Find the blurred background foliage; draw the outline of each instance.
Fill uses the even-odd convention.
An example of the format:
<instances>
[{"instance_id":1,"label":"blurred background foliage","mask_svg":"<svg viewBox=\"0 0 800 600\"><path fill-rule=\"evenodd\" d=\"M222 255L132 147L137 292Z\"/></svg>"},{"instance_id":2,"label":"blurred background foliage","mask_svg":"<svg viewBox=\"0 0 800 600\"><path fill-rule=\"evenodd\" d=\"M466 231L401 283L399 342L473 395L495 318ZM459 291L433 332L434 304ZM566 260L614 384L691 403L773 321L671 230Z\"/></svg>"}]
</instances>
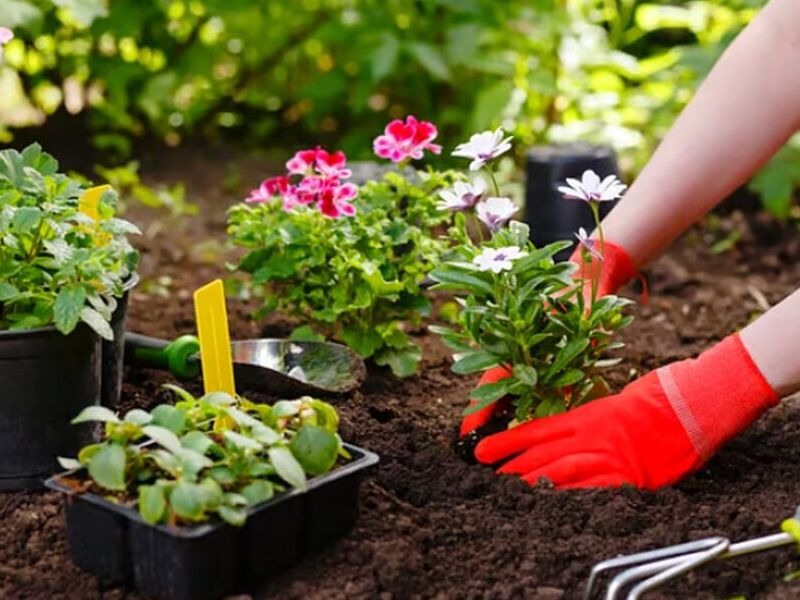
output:
<instances>
[{"instance_id":1,"label":"blurred background foliage","mask_svg":"<svg viewBox=\"0 0 800 600\"><path fill-rule=\"evenodd\" d=\"M10 142L17 129L45 125L48 120L73 115L83 119L92 141L107 160L129 158L137 140L157 138L169 145L233 138L240 144L282 149L282 154L305 144L321 143L344 148L353 158L369 158L372 140L389 119L411 113L436 123L447 146L478 130L502 125L519 139L518 149L540 143L585 140L611 144L619 151L626 174L634 176L726 45L754 17L764 0L340 0L0 0L0 24L12 28L18 37L6 46L5 66L0 68L0 141ZM790 143L751 183L772 213L783 218L790 213L794 188L800 183L800 144Z\"/></svg>"}]
</instances>

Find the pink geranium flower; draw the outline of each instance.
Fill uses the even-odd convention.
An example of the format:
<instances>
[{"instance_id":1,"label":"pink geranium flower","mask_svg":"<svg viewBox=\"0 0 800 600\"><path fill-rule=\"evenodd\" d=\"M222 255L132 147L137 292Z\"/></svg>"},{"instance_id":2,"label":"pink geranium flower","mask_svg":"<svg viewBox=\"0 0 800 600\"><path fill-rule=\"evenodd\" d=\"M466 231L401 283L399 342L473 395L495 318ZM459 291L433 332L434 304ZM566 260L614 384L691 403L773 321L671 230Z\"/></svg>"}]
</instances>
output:
<instances>
[{"instance_id":1,"label":"pink geranium flower","mask_svg":"<svg viewBox=\"0 0 800 600\"><path fill-rule=\"evenodd\" d=\"M300 150L285 164L289 174L295 174L304 175L311 171L316 163L317 154L320 148L316 149Z\"/></svg>"},{"instance_id":2,"label":"pink geranium flower","mask_svg":"<svg viewBox=\"0 0 800 600\"><path fill-rule=\"evenodd\" d=\"M383 135L377 137L373 143L374 152L378 156L398 163L408 159L422 159L425 149L437 155L441 152L441 146L432 143L438 134L437 128L430 122L417 120L414 116L409 115L404 122L398 119L391 122L386 126Z\"/></svg>"},{"instance_id":3,"label":"pink geranium flower","mask_svg":"<svg viewBox=\"0 0 800 600\"><path fill-rule=\"evenodd\" d=\"M332 218L338 218L342 216L354 216L356 213L356 208L349 202L357 196L358 190L356 186L351 183L339 184L333 180L329 180L326 184L319 197L318 208L323 215Z\"/></svg>"},{"instance_id":4,"label":"pink geranium flower","mask_svg":"<svg viewBox=\"0 0 800 600\"><path fill-rule=\"evenodd\" d=\"M316 168L321 174L327 177L334 177L340 179L346 179L350 177L352 173L349 169L345 168L346 162L346 155L341 151L337 151L333 153L329 153L323 149L318 149L316 157Z\"/></svg>"},{"instance_id":5,"label":"pink geranium flower","mask_svg":"<svg viewBox=\"0 0 800 600\"><path fill-rule=\"evenodd\" d=\"M256 189L252 190L249 197L245 201L249 203L262 203L267 202L276 196L284 196L289 193L292 187L289 182L289 178L284 176L279 176L264 180Z\"/></svg>"}]
</instances>

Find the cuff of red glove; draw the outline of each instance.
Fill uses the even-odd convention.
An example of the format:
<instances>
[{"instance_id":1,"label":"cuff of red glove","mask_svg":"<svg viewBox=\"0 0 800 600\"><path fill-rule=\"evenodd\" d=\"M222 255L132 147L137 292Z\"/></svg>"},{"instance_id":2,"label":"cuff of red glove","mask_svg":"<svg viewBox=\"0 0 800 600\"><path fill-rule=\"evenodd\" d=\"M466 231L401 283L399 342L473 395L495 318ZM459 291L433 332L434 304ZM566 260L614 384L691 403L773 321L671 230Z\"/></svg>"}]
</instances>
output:
<instances>
[{"instance_id":1,"label":"cuff of red glove","mask_svg":"<svg viewBox=\"0 0 800 600\"><path fill-rule=\"evenodd\" d=\"M625 248L606 239L602 244L598 240L597 245L598 251L603 257L602 262L590 255L588 264L583 259L580 243L573 253L570 260L579 266L578 275L586 279L599 277L598 286L598 294L602 296L615 293L637 275L637 271L632 259Z\"/></svg>"}]
</instances>

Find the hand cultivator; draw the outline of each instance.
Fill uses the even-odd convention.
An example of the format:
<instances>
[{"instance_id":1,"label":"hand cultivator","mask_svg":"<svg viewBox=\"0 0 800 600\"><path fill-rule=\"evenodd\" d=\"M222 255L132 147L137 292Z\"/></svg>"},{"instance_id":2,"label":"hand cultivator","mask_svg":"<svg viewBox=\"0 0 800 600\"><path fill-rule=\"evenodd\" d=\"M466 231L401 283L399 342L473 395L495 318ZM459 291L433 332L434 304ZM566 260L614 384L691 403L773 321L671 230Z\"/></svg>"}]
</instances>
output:
<instances>
[{"instance_id":1,"label":"hand cultivator","mask_svg":"<svg viewBox=\"0 0 800 600\"><path fill-rule=\"evenodd\" d=\"M595 592L600 588L599 580L602 575L611 571L622 570L613 577L606 588L605 600L616 600L624 597L628 600L637 600L646 593L709 562L765 551L797 543L800 532L800 506L793 517L783 522L782 526L783 532L733 543L730 539L720 536L715 536L662 548L604 560L593 567L584 596L584 600L590 600L596 596ZM625 597L623 589L630 588Z\"/></svg>"}]
</instances>

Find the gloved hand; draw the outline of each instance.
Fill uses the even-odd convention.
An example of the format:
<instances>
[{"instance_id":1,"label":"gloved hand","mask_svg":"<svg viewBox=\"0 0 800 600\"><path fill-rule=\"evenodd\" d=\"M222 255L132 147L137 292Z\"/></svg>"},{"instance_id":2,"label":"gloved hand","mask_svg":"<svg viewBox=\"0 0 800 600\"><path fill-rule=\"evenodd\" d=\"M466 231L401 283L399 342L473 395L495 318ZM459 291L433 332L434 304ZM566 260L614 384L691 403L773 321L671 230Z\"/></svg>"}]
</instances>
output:
<instances>
[{"instance_id":1,"label":"gloved hand","mask_svg":"<svg viewBox=\"0 0 800 600\"><path fill-rule=\"evenodd\" d=\"M583 262L579 245L569 259L580 267L575 276L580 276L583 271L588 276L592 269L600 269L600 278L598 288L598 296L616 293L619 288L624 285L636 274L636 270L630 257L625 249L609 241L605 241L604 246L605 251L600 253L605 257L602 263L593 259L588 265ZM489 422L497 407L498 403L494 403L481 410L464 417L460 429L460 435L463 436ZM486 371L479 381L479 385L496 382L510 376L510 372L503 367L496 367ZM587 297L591 297L590 284L587 280L587 287L584 291Z\"/></svg>"},{"instance_id":2,"label":"gloved hand","mask_svg":"<svg viewBox=\"0 0 800 600\"><path fill-rule=\"evenodd\" d=\"M606 239L603 244L596 242L597 250L603 257L602 262L589 254L589 263L583 261L582 247L579 243L570 258L570 261L578 265L579 269L575 273L574 277L581 277L586 280L584 292L586 298L591 298L591 282L594 275L599 275L597 290L597 296L600 297L611 294L616 294L618 290L632 279L636 274L636 269L632 260L627 251L622 247Z\"/></svg>"},{"instance_id":3,"label":"gloved hand","mask_svg":"<svg viewBox=\"0 0 800 600\"><path fill-rule=\"evenodd\" d=\"M778 402L778 397L753 361L736 333L694 359L679 361L650 373L625 387L619 394L594 401L567 413L532 421L512 429L485 438L476 446L475 454L480 463L493 464L506 460L498 473L519 475L532 485L541 477L549 478L558 488L602 487L629 484L650 490L674 483L700 467L728 440L742 431L764 411Z\"/></svg>"}]
</instances>

